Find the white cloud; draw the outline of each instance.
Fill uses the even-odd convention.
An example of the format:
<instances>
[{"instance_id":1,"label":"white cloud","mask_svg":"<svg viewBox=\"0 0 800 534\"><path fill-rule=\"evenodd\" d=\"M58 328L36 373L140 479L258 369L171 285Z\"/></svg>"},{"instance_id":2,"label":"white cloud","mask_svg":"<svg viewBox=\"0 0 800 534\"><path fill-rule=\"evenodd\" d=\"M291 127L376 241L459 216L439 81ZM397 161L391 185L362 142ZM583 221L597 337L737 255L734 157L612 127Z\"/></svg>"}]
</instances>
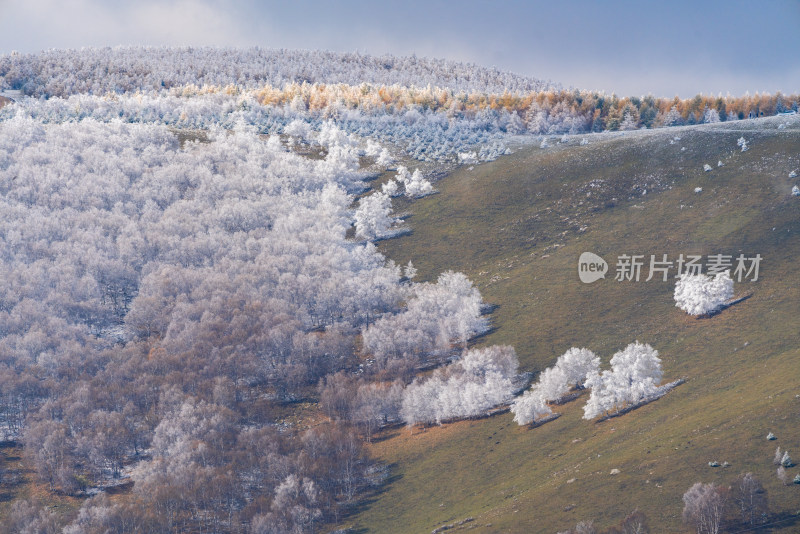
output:
<instances>
[{"instance_id":1,"label":"white cloud","mask_svg":"<svg viewBox=\"0 0 800 534\"><path fill-rule=\"evenodd\" d=\"M14 49L33 51L53 47L112 46L120 44L168 45L242 45L245 39L238 25L224 4L203 0L190 0L122 2L91 0L60 1L56 0L21 0L5 4L0 22L0 52L8 52Z\"/></svg>"},{"instance_id":2,"label":"white cloud","mask_svg":"<svg viewBox=\"0 0 800 534\"><path fill-rule=\"evenodd\" d=\"M223 6L213 6L209 3L197 0L179 0L172 2L139 2L127 10L128 17L137 34L138 41L148 44L164 44L181 45L185 44L222 45L236 46L245 43L237 26L237 22L232 19Z\"/></svg>"}]
</instances>

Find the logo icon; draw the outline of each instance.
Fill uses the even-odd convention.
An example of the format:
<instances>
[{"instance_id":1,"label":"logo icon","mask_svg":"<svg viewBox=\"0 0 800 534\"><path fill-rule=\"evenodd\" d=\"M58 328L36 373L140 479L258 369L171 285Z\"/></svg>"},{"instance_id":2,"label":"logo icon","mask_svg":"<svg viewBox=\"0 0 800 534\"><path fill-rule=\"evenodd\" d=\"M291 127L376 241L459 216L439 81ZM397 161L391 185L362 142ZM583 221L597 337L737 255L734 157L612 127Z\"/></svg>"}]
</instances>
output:
<instances>
[{"instance_id":1,"label":"logo icon","mask_svg":"<svg viewBox=\"0 0 800 534\"><path fill-rule=\"evenodd\" d=\"M605 278L605 275L608 270L608 264L602 257L590 252L585 252L580 255L578 265L578 274L581 281L587 284L593 283L601 278Z\"/></svg>"}]
</instances>

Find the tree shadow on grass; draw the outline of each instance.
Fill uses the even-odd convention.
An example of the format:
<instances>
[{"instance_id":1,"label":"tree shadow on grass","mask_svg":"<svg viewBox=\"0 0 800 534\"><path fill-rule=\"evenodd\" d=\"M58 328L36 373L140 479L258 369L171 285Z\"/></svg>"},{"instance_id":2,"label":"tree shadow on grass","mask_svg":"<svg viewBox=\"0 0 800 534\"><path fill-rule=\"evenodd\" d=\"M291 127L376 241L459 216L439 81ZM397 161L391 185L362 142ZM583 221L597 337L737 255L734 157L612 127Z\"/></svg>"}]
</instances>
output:
<instances>
[{"instance_id":1,"label":"tree shadow on grass","mask_svg":"<svg viewBox=\"0 0 800 534\"><path fill-rule=\"evenodd\" d=\"M347 506L346 510L344 510L344 519L353 517L369 509L378 499L378 498L390 488L392 484L402 479L403 475L398 473L397 464L393 463L386 466L390 474L383 482L380 486L374 487L368 491L357 501ZM355 528L351 527L346 530L349 534L361 533L362 534L369 532L368 527L361 527Z\"/></svg>"},{"instance_id":2,"label":"tree shadow on grass","mask_svg":"<svg viewBox=\"0 0 800 534\"><path fill-rule=\"evenodd\" d=\"M370 443L380 443L387 440L395 437L399 435L402 430L406 426L402 423L394 423L381 428L379 433L375 433L371 438Z\"/></svg>"},{"instance_id":3,"label":"tree shadow on grass","mask_svg":"<svg viewBox=\"0 0 800 534\"><path fill-rule=\"evenodd\" d=\"M710 318L720 314L724 310L744 301L752 297L752 293L744 296L730 301L725 303L715 310L711 312L704 314L699 315L696 317L697 319Z\"/></svg>"},{"instance_id":4,"label":"tree shadow on grass","mask_svg":"<svg viewBox=\"0 0 800 534\"><path fill-rule=\"evenodd\" d=\"M501 328L498 326L493 326L485 331L480 333L473 337L469 339L468 344L470 347L476 345L478 341L485 337L489 336L490 334L494 333Z\"/></svg>"}]
</instances>

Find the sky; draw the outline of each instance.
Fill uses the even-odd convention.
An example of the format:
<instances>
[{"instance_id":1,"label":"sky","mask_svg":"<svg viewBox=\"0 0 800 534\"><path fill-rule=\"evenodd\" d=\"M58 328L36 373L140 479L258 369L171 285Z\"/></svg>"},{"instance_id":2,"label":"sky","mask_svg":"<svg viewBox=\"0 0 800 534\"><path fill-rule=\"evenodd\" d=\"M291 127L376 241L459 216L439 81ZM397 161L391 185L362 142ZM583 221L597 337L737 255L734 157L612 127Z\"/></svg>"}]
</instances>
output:
<instances>
[{"instance_id":1,"label":"sky","mask_svg":"<svg viewBox=\"0 0 800 534\"><path fill-rule=\"evenodd\" d=\"M0 0L0 54L58 48L128 45L259 46L266 48L310 49L447 58L489 66L577 88L629 96L645 95L690 97L696 94L800 93L800 0L642 0L416 1L298 0L281 2L264 0Z\"/></svg>"}]
</instances>

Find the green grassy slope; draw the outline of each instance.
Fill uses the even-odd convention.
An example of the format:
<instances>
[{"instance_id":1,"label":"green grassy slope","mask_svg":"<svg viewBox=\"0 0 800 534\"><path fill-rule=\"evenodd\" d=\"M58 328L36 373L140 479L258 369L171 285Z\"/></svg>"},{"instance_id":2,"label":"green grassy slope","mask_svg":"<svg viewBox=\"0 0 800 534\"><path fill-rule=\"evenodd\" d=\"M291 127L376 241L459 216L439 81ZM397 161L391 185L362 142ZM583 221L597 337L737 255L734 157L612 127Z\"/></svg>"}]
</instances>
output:
<instances>
[{"instance_id":1,"label":"green grassy slope","mask_svg":"<svg viewBox=\"0 0 800 534\"><path fill-rule=\"evenodd\" d=\"M636 508L646 512L654 532L681 532L682 493L695 481L729 483L740 473L752 471L765 483L773 510L800 512L800 485L781 486L771 463L776 445L800 457L800 198L790 197L790 170L800 168L800 125L796 122L777 130L781 118L709 128L686 128L621 136L590 136L590 144L521 149L493 163L458 170L436 184L441 193L398 208L410 210L413 234L380 243L384 254L401 264L413 260L421 279L431 279L444 269L462 270L477 284L487 302L500 305L491 317L496 330L478 342L483 344L510 343L517 349L523 370L540 372L571 346L587 346L604 359L634 340L650 343L661 352L666 381L685 376L689 380L660 400L618 418L599 423L581 420L584 397L556 409L563 417L537 428L518 427L509 414L415 431L392 429L372 446L373 454L392 465L392 482L349 523L359 532L425 532L472 516L475 520L456 528L490 532L557 532L587 518L606 528ZM673 306L673 282L618 282L613 279L616 257L621 254L699 254L732 254L763 255L759 282L736 284L736 295L753 293L751 298L709 319L694 319ZM607 279L585 286L577 278L577 258L584 250L598 253L610 263ZM751 148L742 154L735 144L743 134ZM800 528L800 521L779 524L786 533ZM731 462L728 468L708 468L711 460ZM764 440L770 430L780 438L776 442ZM704 162L715 170L703 173Z\"/></svg>"}]
</instances>

